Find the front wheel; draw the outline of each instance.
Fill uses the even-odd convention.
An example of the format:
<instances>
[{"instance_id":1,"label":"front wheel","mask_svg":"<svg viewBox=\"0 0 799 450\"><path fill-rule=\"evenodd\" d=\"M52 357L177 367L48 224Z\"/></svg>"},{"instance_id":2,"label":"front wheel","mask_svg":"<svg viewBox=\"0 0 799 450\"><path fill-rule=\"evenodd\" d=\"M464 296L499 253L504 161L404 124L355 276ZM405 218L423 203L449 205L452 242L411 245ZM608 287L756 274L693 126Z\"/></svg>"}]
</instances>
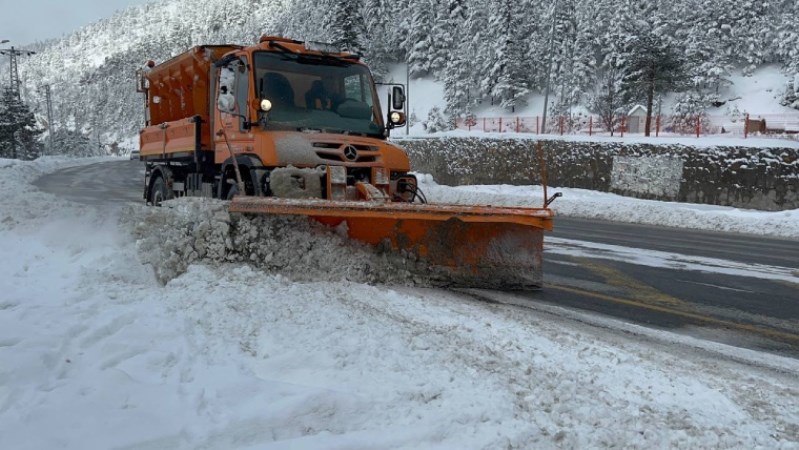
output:
<instances>
[{"instance_id":1,"label":"front wheel","mask_svg":"<svg viewBox=\"0 0 799 450\"><path fill-rule=\"evenodd\" d=\"M156 206L161 206L163 201L171 199L172 195L171 191L167 188L166 183L163 177L159 175L153 183L151 189L150 195L150 199L151 205Z\"/></svg>"}]
</instances>

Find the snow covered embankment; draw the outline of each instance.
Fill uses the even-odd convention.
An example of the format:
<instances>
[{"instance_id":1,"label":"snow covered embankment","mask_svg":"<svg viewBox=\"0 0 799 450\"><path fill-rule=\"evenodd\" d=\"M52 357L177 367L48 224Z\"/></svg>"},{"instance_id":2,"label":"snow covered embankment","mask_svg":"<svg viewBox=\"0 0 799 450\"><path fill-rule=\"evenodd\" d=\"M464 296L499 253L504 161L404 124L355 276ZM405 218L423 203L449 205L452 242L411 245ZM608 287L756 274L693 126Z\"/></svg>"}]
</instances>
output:
<instances>
[{"instance_id":1,"label":"snow covered embankment","mask_svg":"<svg viewBox=\"0 0 799 450\"><path fill-rule=\"evenodd\" d=\"M549 187L548 196L560 191L564 195L549 206L560 216L602 220L625 223L632 223L701 230L741 233L778 237L795 238L799 235L799 210L772 212L741 209L729 207L636 199L613 194L573 188L557 188ZM430 200L441 203L476 204L490 204L500 206L516 206L539 207L543 204L543 190L540 185L526 186L495 185L450 187L437 184L429 174L417 174L420 186Z\"/></svg>"},{"instance_id":2,"label":"snow covered embankment","mask_svg":"<svg viewBox=\"0 0 799 450\"><path fill-rule=\"evenodd\" d=\"M459 294L434 289L394 289L344 281L302 282L243 264L194 263L161 287L149 267L139 264L136 245L128 230L151 218L143 207L126 213L119 228L114 215L65 202L28 186L28 173L45 171L35 163L30 166L0 169L0 186L6 193L0 205L0 252L11 257L0 259L3 289L0 299L0 449L198 448L595 448L599 447L672 448L796 448L799 441L797 363L786 360L782 363L790 373L784 376L682 350L668 348L522 310L468 300ZM296 253L317 253L311 244Z\"/></svg>"}]
</instances>

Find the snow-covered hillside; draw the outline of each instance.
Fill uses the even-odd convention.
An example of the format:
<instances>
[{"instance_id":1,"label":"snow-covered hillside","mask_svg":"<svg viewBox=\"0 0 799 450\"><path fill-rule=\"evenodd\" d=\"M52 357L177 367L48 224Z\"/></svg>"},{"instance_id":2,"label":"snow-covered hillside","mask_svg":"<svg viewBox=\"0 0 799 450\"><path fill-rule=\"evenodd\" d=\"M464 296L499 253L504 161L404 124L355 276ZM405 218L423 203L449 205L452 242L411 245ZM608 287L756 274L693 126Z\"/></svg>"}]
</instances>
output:
<instances>
[{"instance_id":1,"label":"snow-covered hillside","mask_svg":"<svg viewBox=\"0 0 799 450\"><path fill-rule=\"evenodd\" d=\"M699 114L718 115L747 112L757 115L795 111L799 81L797 61L799 8L794 1L742 2L685 0L629 7L627 0L557 1L543 2L524 1L449 0L432 5L426 0L399 2L360 0L311 2L302 0L163 0L130 8L64 37L32 45L37 54L19 61L24 95L44 119L43 84L52 85L56 126L81 131L97 144L120 142L132 147L143 120L142 99L135 91L134 72L148 60L163 61L195 45L225 43L252 44L265 32L301 39L325 41L363 53L379 78L405 81L389 71L393 63L407 63L416 85L411 88L410 110L420 124L433 104L453 115L475 113L484 116L541 114L548 79L550 88L550 116L591 112L600 115L616 114L646 100L650 83L641 80L636 64L654 52L678 59L673 83L656 85L655 109L687 121Z\"/></svg>"},{"instance_id":2,"label":"snow-covered hillside","mask_svg":"<svg viewBox=\"0 0 799 450\"><path fill-rule=\"evenodd\" d=\"M213 0L161 0L138 6L132 6L108 18L81 28L61 39L55 39L29 46L38 54L20 61L20 77L23 83L23 95L29 103L39 106L39 112L43 115L43 92L39 87L46 83L52 86L55 126L80 130L100 143L123 142L132 147L144 120L143 96L136 92L135 72L149 60L162 62L198 44L255 43L262 34L275 30L289 0Z\"/></svg>"},{"instance_id":3,"label":"snow-covered hillside","mask_svg":"<svg viewBox=\"0 0 799 450\"><path fill-rule=\"evenodd\" d=\"M160 286L149 266L142 265L130 230L141 206L100 210L74 204L41 192L29 184L38 175L75 162L53 159L28 163L0 161L0 248L7 257L0 260L3 294L0 298L0 448L28 449L185 448L595 448L599 447L674 448L796 448L799 443L797 361L607 321L594 328L585 317L574 321L557 308L526 310L475 301L467 295L439 290L372 286L351 281L296 281L283 275L256 270L246 264L224 265L192 264L185 273Z\"/></svg>"}]
</instances>

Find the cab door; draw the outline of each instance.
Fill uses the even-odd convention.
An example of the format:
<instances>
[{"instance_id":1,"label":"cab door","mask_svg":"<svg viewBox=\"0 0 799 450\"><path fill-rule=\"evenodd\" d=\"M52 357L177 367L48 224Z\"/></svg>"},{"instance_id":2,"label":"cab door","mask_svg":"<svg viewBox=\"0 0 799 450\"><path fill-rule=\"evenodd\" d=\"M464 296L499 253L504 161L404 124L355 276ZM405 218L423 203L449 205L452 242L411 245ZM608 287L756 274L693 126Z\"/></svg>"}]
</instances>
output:
<instances>
[{"instance_id":1,"label":"cab door","mask_svg":"<svg viewBox=\"0 0 799 450\"><path fill-rule=\"evenodd\" d=\"M254 138L250 128L250 113L248 105L251 73L244 57L234 60L218 69L216 92L215 125L214 135L215 147L215 162L220 165L231 158L231 151L235 155L254 152Z\"/></svg>"}]
</instances>

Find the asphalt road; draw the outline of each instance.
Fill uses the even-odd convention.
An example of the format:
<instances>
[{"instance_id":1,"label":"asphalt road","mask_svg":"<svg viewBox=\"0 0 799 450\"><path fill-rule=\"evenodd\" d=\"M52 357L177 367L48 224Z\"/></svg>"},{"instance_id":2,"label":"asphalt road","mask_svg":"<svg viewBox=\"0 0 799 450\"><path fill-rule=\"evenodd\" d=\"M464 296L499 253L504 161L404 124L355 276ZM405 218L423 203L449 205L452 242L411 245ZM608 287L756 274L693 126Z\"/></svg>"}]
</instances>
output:
<instances>
[{"instance_id":1,"label":"asphalt road","mask_svg":"<svg viewBox=\"0 0 799 450\"><path fill-rule=\"evenodd\" d=\"M557 217L554 232L547 235L545 246L545 288L537 292L513 294L513 302L528 301L534 304L550 304L622 319L634 323L670 330L749 348L762 349L799 358L799 240L773 239L738 234L710 232ZM112 208L129 201L142 202L143 164L137 161L113 161L66 169L44 177L34 183L41 189L78 202Z\"/></svg>"},{"instance_id":2,"label":"asphalt road","mask_svg":"<svg viewBox=\"0 0 799 450\"><path fill-rule=\"evenodd\" d=\"M799 358L799 242L795 240L773 239L728 233L707 232L566 218L557 218L549 244L545 244L545 271L548 287L530 297L540 301L613 315L633 322L682 332L744 347L769 350Z\"/></svg>"},{"instance_id":3,"label":"asphalt road","mask_svg":"<svg viewBox=\"0 0 799 450\"><path fill-rule=\"evenodd\" d=\"M116 207L127 202L143 202L144 163L137 161L123 160L119 161L110 161L63 169L57 172L41 177L33 184L40 189L79 203L107 207Z\"/></svg>"}]
</instances>

